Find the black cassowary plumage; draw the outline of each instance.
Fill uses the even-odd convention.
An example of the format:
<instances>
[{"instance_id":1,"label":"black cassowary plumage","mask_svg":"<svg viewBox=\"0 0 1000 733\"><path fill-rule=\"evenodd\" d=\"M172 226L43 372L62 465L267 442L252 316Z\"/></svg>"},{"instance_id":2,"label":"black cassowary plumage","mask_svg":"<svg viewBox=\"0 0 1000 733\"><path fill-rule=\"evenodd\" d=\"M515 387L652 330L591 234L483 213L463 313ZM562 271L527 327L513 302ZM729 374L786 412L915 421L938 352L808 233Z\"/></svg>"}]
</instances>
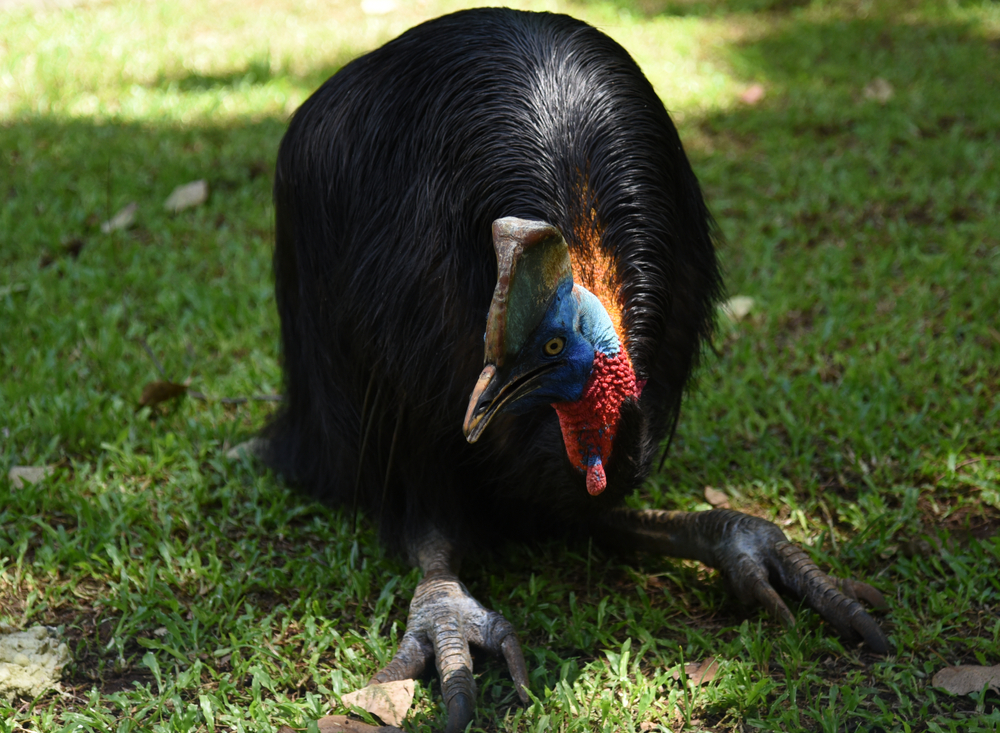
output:
<instances>
[{"instance_id":1,"label":"black cassowary plumage","mask_svg":"<svg viewBox=\"0 0 1000 733\"><path fill-rule=\"evenodd\" d=\"M452 732L469 722L475 697L469 642L503 653L524 701L528 676L515 631L500 615L483 608L458 581L456 557L463 547L578 528L613 546L697 559L720 570L741 600L759 603L787 624L795 621L777 590L803 598L846 637L862 637L876 652L888 651L888 640L857 599L880 605L882 596L863 582L830 579L771 522L727 510L690 513L622 509L622 499L642 483L660 444L674 426L686 384L712 328L721 285L708 210L667 111L631 57L609 37L567 16L480 8L425 23L349 64L324 84L295 114L279 150L274 191L276 218L275 277L287 401L265 431L265 459L279 472L323 500L362 509L378 521L385 543L403 551L424 571L399 649L373 682L416 676L435 658ZM576 395L549 403L550 395Z\"/></svg>"},{"instance_id":2,"label":"black cassowary plumage","mask_svg":"<svg viewBox=\"0 0 1000 733\"><path fill-rule=\"evenodd\" d=\"M432 518L460 541L525 530L528 516L543 523L602 511L638 486L680 406L682 391L713 322L713 304L721 290L708 211L668 113L635 63L619 45L590 26L566 16L487 9L461 12L422 25L342 68L295 113L280 150L275 183L277 242L274 261L288 404L270 427L273 466L321 498L349 504L357 499L379 522L390 543L403 535L402 522ZM548 221L564 233L572 250L592 244L574 236L595 214L602 227L599 246L615 262L629 350L644 387L640 407L623 416L620 440L631 447L613 456L606 494L590 498L569 463L553 410L495 420L485 441L468 446L460 430L468 396L482 365L484 324L497 276L490 224L504 215Z\"/></svg>"}]
</instances>

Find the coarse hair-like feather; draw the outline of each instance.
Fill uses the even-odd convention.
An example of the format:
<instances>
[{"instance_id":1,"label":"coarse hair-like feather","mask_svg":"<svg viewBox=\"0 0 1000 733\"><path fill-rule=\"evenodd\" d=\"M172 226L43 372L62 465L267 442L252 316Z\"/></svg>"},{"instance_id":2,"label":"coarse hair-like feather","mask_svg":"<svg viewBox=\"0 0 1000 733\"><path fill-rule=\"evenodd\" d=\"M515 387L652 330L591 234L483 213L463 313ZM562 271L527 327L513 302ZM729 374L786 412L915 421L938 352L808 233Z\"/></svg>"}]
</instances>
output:
<instances>
[{"instance_id":1,"label":"coarse hair-like feather","mask_svg":"<svg viewBox=\"0 0 1000 733\"><path fill-rule=\"evenodd\" d=\"M274 265L287 399L267 429L267 459L274 468L318 497L350 507L354 502L379 521L384 538L393 545L413 528L430 521L462 543L528 532L556 522L581 521L619 501L643 480L658 446L674 423L685 386L714 324L714 305L722 292L711 219L670 117L628 52L598 30L565 15L477 8L424 23L345 66L308 99L296 113L280 146L275 179L276 241ZM561 229L575 258L600 257L610 262L628 353L645 388L639 403L625 403L608 470L608 490L598 498L587 495L581 475L569 464L555 412L547 407L522 416L499 415L476 445L467 444L460 428L468 397L482 366L484 326L497 275L490 224L505 215L545 221Z\"/></svg>"}]
</instances>

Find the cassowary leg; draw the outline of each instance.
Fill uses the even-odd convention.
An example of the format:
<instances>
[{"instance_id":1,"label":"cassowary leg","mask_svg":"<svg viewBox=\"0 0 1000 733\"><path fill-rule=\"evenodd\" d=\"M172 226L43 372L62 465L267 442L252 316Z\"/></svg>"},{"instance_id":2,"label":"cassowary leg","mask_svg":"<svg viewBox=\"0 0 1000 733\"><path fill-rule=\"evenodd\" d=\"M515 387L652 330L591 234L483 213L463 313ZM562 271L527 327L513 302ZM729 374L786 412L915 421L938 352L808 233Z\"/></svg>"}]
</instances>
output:
<instances>
[{"instance_id":1,"label":"cassowary leg","mask_svg":"<svg viewBox=\"0 0 1000 733\"><path fill-rule=\"evenodd\" d=\"M778 594L779 589L804 600L848 639L861 638L875 652L884 654L889 652L889 641L875 620L861 607L860 599L879 609L887 606L885 599L875 588L863 582L831 577L821 571L803 549L791 543L780 529L772 522L728 509L694 512L625 510L614 511L599 531L612 545L622 549L646 551L699 561L720 571L741 601L760 604L773 616L790 626L795 624L795 617Z\"/></svg>"},{"instance_id":2,"label":"cassowary leg","mask_svg":"<svg viewBox=\"0 0 1000 733\"><path fill-rule=\"evenodd\" d=\"M406 631L392 661L372 678L371 684L414 678L420 675L431 658L435 658L448 714L447 733L462 731L472 719L476 693L469 643L496 653L503 653L522 702L527 703L528 675L522 651L513 626L498 613L485 608L471 595L457 577L457 559L452 545L438 533L433 530L411 546L412 558L424 573L411 602Z\"/></svg>"}]
</instances>

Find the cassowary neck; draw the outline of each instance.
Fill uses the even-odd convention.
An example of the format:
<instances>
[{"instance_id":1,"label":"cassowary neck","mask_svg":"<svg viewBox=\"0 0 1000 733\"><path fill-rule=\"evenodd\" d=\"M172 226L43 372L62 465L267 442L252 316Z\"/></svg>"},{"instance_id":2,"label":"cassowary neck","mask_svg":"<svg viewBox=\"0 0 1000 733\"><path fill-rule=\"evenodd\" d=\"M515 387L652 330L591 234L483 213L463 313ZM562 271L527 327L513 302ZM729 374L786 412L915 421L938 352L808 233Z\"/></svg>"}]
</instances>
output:
<instances>
[{"instance_id":1,"label":"cassowary neck","mask_svg":"<svg viewBox=\"0 0 1000 733\"><path fill-rule=\"evenodd\" d=\"M574 402L557 403L552 405L557 412L568 456L575 467L586 474L588 492L595 497L606 488L604 463L609 459L619 419L621 405L628 398L638 399L642 385L637 382L633 367L626 351L618 339L607 312L594 295L577 285L574 289L580 299L581 325L595 347L593 367L580 399Z\"/></svg>"}]
</instances>

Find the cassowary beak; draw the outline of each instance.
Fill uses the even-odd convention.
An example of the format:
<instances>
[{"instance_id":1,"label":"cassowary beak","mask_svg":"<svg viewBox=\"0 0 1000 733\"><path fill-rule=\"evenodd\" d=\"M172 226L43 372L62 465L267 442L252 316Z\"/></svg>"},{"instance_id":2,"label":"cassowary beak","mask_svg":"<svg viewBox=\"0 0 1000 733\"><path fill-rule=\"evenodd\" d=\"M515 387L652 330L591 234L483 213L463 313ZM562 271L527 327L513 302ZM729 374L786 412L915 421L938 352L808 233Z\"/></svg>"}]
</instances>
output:
<instances>
[{"instance_id":1,"label":"cassowary beak","mask_svg":"<svg viewBox=\"0 0 1000 733\"><path fill-rule=\"evenodd\" d=\"M468 442L475 443L495 415L505 407L538 390L542 384L542 377L560 366L563 362L551 362L540 365L536 363L505 378L498 374L497 367L488 363L481 373L470 397L463 427L463 431Z\"/></svg>"},{"instance_id":2,"label":"cassowary beak","mask_svg":"<svg viewBox=\"0 0 1000 733\"><path fill-rule=\"evenodd\" d=\"M531 359L519 359L518 354L532 331L542 319L561 283L572 280L571 262L567 243L557 228L544 222L505 217L494 221L492 229L494 247L497 255L498 278L488 315L484 338L486 366L481 373L470 398L462 430L470 444L476 442L494 415L517 400L538 390L542 383L541 376L560 366L562 362L541 362Z\"/></svg>"}]
</instances>

